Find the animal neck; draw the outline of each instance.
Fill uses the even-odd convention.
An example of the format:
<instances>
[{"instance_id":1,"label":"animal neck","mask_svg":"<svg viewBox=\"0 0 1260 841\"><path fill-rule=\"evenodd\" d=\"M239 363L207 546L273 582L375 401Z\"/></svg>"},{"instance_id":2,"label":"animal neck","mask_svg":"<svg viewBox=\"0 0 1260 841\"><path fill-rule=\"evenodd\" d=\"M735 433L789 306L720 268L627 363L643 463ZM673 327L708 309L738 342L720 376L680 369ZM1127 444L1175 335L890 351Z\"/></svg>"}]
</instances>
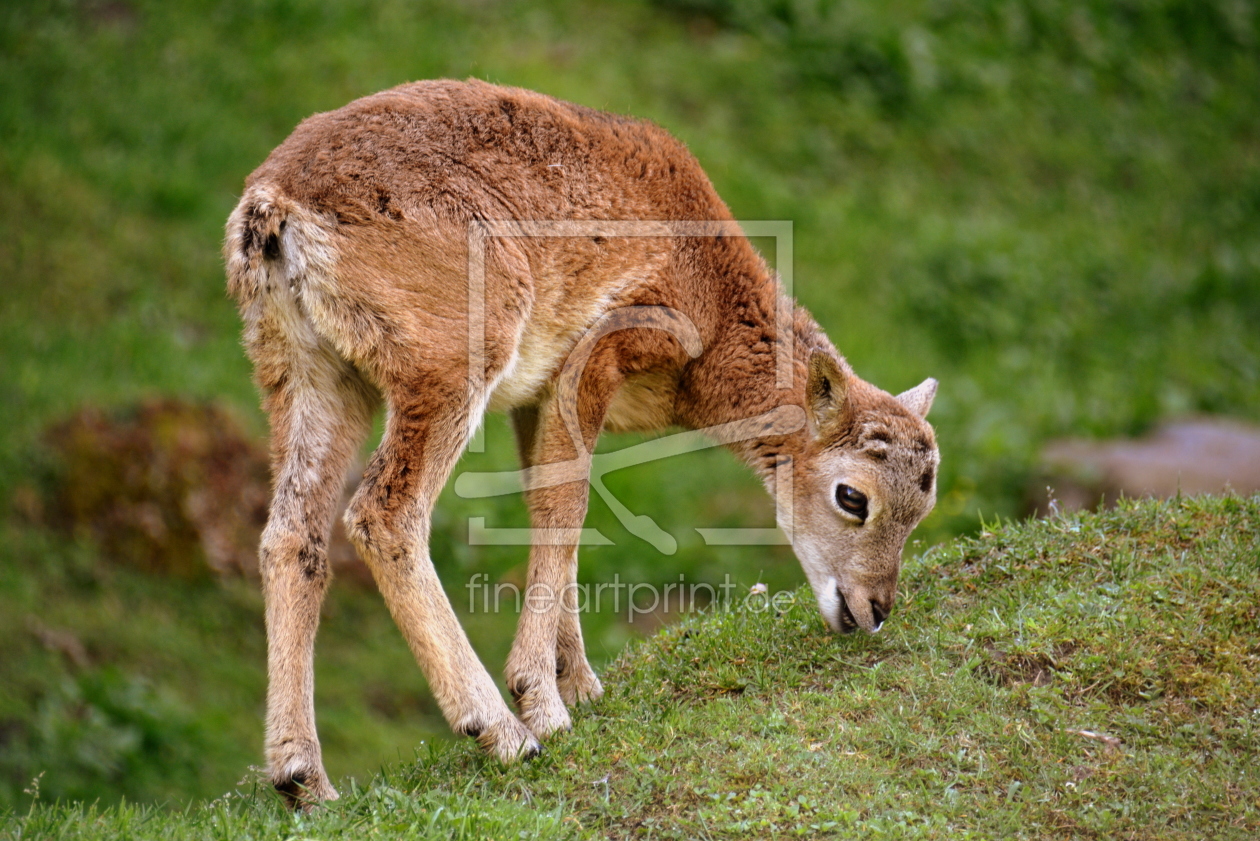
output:
<instances>
[{"instance_id":1,"label":"animal neck","mask_svg":"<svg viewBox=\"0 0 1260 841\"><path fill-rule=\"evenodd\" d=\"M769 484L782 457L798 455L808 443L810 434L804 423L805 392L810 352L821 349L840 357L811 316L787 298L774 275L765 269L761 278L725 300L725 315L710 347L683 372L679 419L687 428L706 429L756 418L775 418L771 433L726 443L763 481ZM779 338L782 334L790 354L790 372L779 375ZM849 373L848 366L840 359L843 369Z\"/></svg>"}]
</instances>

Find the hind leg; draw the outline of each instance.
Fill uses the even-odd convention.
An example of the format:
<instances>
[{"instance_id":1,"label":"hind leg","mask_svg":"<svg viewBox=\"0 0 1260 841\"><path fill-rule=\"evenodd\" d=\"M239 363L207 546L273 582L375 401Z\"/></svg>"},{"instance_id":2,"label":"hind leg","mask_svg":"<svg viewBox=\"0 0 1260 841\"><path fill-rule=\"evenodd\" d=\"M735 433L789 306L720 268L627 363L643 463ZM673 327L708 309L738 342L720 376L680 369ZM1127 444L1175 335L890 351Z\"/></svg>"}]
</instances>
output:
<instances>
[{"instance_id":1,"label":"hind leg","mask_svg":"<svg viewBox=\"0 0 1260 841\"><path fill-rule=\"evenodd\" d=\"M281 376L274 379L265 403L270 417L274 492L268 522L261 538L260 563L268 644L268 679L266 729L266 753L269 779L293 806L305 807L338 797L324 770L315 721L313 655L320 608L330 579L326 551L332 520L350 462L367 434L376 397L348 366L325 355L287 347Z\"/></svg>"},{"instance_id":2,"label":"hind leg","mask_svg":"<svg viewBox=\"0 0 1260 841\"><path fill-rule=\"evenodd\" d=\"M538 752L538 741L510 711L468 641L443 590L429 555L431 514L434 503L470 433L470 403L463 374L456 367L454 376L441 377L436 374L400 385L387 394L389 408L385 435L346 514L347 530L371 570L393 616L422 669L447 720L455 731L476 737L483 748L505 761Z\"/></svg>"}]
</instances>

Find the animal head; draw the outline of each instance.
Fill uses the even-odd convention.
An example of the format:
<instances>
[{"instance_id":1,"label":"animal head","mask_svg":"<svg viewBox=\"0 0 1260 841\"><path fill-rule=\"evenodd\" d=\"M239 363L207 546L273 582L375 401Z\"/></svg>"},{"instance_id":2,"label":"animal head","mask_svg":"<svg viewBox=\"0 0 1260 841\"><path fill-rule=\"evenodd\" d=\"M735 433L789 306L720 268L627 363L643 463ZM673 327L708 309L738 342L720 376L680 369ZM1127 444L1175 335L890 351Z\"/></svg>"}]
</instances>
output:
<instances>
[{"instance_id":1,"label":"animal head","mask_svg":"<svg viewBox=\"0 0 1260 841\"><path fill-rule=\"evenodd\" d=\"M895 596L904 545L913 528L934 508L939 454L932 429L925 419L938 385L933 378L895 397L861 380L831 354L817 349L810 355L805 396L807 423L804 446L794 463L792 522L783 524L814 591L823 618L834 631L849 632L859 628L877 632L891 610Z\"/></svg>"}]
</instances>

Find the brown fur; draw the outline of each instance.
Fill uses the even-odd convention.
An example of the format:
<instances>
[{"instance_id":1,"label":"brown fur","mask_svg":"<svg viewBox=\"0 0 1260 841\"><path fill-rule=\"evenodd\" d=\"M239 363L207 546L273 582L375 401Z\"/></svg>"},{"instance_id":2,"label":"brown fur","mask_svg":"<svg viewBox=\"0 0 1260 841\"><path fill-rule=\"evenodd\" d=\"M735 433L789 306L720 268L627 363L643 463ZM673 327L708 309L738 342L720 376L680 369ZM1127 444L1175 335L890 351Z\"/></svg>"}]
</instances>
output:
<instances>
[{"instance_id":1,"label":"brown fur","mask_svg":"<svg viewBox=\"0 0 1260 841\"><path fill-rule=\"evenodd\" d=\"M579 237L495 237L485 256L484 381L469 375L469 225L483 220L639 220L728 222L732 218L696 161L679 142L654 125L596 112L535 93L477 82L433 81L405 85L308 119L254 172L228 225L225 247L229 287L245 321L245 340L272 424L274 499L260 551L269 644L267 751L270 779L297 806L337 797L323 770L313 711L313 642L328 575L325 546L341 480L381 401L387 408L386 431L345 517L349 532L421 666L449 723L506 761L538 750L538 740L570 725L566 706L603 693L585 657L575 610L524 611L505 673L521 717L507 709L455 618L428 557L431 506L485 410L511 411L523 463L540 477L549 465L587 458L601 429L708 428L788 406L804 407L808 424L730 445L769 486L789 475L793 490L779 512L831 626L875 630L892 605L905 536L932 507L937 453L926 415L935 381L895 398L858 379L805 311L795 309L789 337L776 334L776 311L792 313L772 272L743 236ZM586 516L587 481L541 482L526 493L535 529L577 530ZM560 591L576 577L577 545L535 545L530 552L529 583ZM864 525L836 508L838 482L860 489L870 501ZM783 337L794 340L793 385L776 387L776 345ZM631 319L581 339L611 313ZM585 364L565 366L576 347Z\"/></svg>"}]
</instances>

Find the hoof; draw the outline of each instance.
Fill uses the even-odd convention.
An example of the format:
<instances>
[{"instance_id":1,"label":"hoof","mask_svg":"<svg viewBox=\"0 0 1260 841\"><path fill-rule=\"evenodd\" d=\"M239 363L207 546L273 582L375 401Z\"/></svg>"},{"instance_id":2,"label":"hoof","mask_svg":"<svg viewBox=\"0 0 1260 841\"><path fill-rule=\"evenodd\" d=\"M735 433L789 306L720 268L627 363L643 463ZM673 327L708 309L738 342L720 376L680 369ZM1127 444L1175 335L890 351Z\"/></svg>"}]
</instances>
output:
<instances>
[{"instance_id":1,"label":"hoof","mask_svg":"<svg viewBox=\"0 0 1260 841\"><path fill-rule=\"evenodd\" d=\"M543 748L532 731L516 717L509 715L487 727L464 727L463 731L476 739L480 747L487 753L505 764L532 758L540 754Z\"/></svg>"},{"instance_id":2,"label":"hoof","mask_svg":"<svg viewBox=\"0 0 1260 841\"><path fill-rule=\"evenodd\" d=\"M321 771L317 774L295 773L286 779L274 780L272 784L290 809L306 812L311 811L325 802L339 799L339 795Z\"/></svg>"},{"instance_id":3,"label":"hoof","mask_svg":"<svg viewBox=\"0 0 1260 841\"><path fill-rule=\"evenodd\" d=\"M570 716L563 700L553 684L545 689L534 689L519 696L516 702L521 712L521 720L538 739L545 739L558 732L571 730L572 725Z\"/></svg>"},{"instance_id":4,"label":"hoof","mask_svg":"<svg viewBox=\"0 0 1260 841\"><path fill-rule=\"evenodd\" d=\"M588 663L583 659L580 666L566 671L556 678L557 688L564 703L570 707L588 701L596 701L603 697L604 691L600 682Z\"/></svg>"},{"instance_id":5,"label":"hoof","mask_svg":"<svg viewBox=\"0 0 1260 841\"><path fill-rule=\"evenodd\" d=\"M338 799L339 795L329 781L323 768L318 740L296 738L286 739L268 746L268 775L272 785L283 796L289 808L307 811L323 802Z\"/></svg>"}]
</instances>

